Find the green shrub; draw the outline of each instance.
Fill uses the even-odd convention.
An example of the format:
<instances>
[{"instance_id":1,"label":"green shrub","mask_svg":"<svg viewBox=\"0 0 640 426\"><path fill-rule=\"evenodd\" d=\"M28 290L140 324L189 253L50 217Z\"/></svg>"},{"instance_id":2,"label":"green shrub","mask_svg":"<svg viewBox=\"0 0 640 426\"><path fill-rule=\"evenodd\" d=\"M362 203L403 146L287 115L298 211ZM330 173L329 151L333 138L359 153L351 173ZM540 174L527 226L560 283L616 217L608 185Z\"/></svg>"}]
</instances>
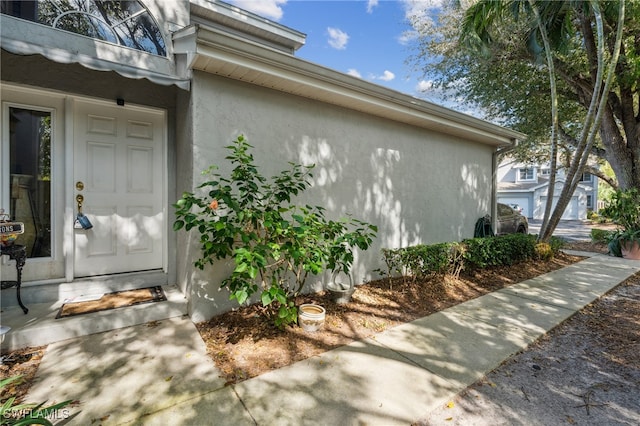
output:
<instances>
[{"instance_id":1,"label":"green shrub","mask_svg":"<svg viewBox=\"0 0 640 426\"><path fill-rule=\"evenodd\" d=\"M533 258L535 254L535 236L527 234L522 234L518 233L489 238L476 238L463 241L466 248L465 259L467 267L478 269L494 266L510 265L525 260Z\"/></svg>"},{"instance_id":2,"label":"green shrub","mask_svg":"<svg viewBox=\"0 0 640 426\"><path fill-rule=\"evenodd\" d=\"M565 240L559 237L552 236L549 241L549 243L554 254L554 255L559 253L561 249L565 246L566 242Z\"/></svg>"},{"instance_id":3,"label":"green shrub","mask_svg":"<svg viewBox=\"0 0 640 426\"><path fill-rule=\"evenodd\" d=\"M214 166L208 170L212 178L199 186L199 195L187 191L175 205L176 215L173 230L197 231L200 236L201 256L194 264L201 269L217 260L232 258L236 268L221 284L230 291L230 298L242 304L261 289L260 300L272 316L276 325L283 326L297 321L297 310L292 299L301 291L309 274L315 275L327 270L349 272L354 259L353 252L356 247L365 250L370 246L378 230L375 226L350 217L335 221L324 218L324 208L317 206L297 206L290 201L310 186L311 167L291 163L291 168L269 179L260 174L245 138L240 135L232 145L227 147L232 153L226 157L234 168L228 177L213 172Z\"/></svg>"},{"instance_id":4,"label":"green shrub","mask_svg":"<svg viewBox=\"0 0 640 426\"><path fill-rule=\"evenodd\" d=\"M390 278L390 277L399 275L402 276L407 275L403 265L401 257L401 253L403 249L385 249L384 247L381 251L383 260L386 266L386 271L378 271L380 272Z\"/></svg>"},{"instance_id":5,"label":"green shrub","mask_svg":"<svg viewBox=\"0 0 640 426\"><path fill-rule=\"evenodd\" d=\"M455 274L459 272L462 259L461 254L463 250L459 243L439 243L431 245L419 245L396 249L382 249L383 259L387 267L385 274L389 277L399 275L404 276L408 276L415 279L427 278L434 275Z\"/></svg>"},{"instance_id":6,"label":"green shrub","mask_svg":"<svg viewBox=\"0 0 640 426\"><path fill-rule=\"evenodd\" d=\"M396 249L382 249L383 259L387 267L386 275L389 277L398 275L410 277L414 279L425 278L430 276L447 274L457 276L463 268L481 269L493 266L511 265L526 260L542 256L536 250L536 239L534 235L520 234L504 235L506 236L475 238L466 240L461 243L441 243L430 245L419 245ZM545 246L544 259L554 255L554 245L553 241Z\"/></svg>"},{"instance_id":7,"label":"green shrub","mask_svg":"<svg viewBox=\"0 0 640 426\"><path fill-rule=\"evenodd\" d=\"M624 191L619 190L614 193L610 201L606 207L600 211L602 216L612 219L614 223L620 226L624 231L640 229L640 191L636 188L632 188Z\"/></svg>"},{"instance_id":8,"label":"green shrub","mask_svg":"<svg viewBox=\"0 0 640 426\"><path fill-rule=\"evenodd\" d=\"M597 243L608 243L613 233L611 231L600 229L595 228L591 229L591 234L590 234L592 242Z\"/></svg>"},{"instance_id":9,"label":"green shrub","mask_svg":"<svg viewBox=\"0 0 640 426\"><path fill-rule=\"evenodd\" d=\"M549 243L537 243L535 246L535 254L537 259L545 260L549 260L554 257L554 253Z\"/></svg>"}]
</instances>

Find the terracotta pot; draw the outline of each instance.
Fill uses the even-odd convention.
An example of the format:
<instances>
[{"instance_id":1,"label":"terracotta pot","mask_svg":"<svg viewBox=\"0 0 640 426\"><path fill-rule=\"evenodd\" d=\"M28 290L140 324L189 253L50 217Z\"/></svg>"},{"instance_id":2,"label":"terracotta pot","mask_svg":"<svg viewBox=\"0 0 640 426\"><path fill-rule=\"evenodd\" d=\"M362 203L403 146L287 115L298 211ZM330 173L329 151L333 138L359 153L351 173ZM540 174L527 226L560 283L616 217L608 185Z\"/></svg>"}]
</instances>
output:
<instances>
[{"instance_id":1,"label":"terracotta pot","mask_svg":"<svg viewBox=\"0 0 640 426\"><path fill-rule=\"evenodd\" d=\"M640 260L640 243L637 241L631 241L621 240L620 243L623 258L628 259L636 260Z\"/></svg>"}]
</instances>

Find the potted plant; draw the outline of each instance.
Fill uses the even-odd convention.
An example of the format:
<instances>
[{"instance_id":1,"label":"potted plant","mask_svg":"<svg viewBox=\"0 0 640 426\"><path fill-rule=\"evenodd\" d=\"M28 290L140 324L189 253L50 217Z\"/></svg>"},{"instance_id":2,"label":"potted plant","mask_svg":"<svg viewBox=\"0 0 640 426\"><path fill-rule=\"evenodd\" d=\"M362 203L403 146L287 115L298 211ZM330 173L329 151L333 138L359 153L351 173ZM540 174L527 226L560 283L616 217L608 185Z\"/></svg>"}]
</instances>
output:
<instances>
[{"instance_id":1,"label":"potted plant","mask_svg":"<svg viewBox=\"0 0 640 426\"><path fill-rule=\"evenodd\" d=\"M327 235L335 235L331 245L328 249L327 269L331 271L331 280L326 286L327 291L331 294L334 301L339 304L348 303L355 289L350 270L354 260L353 252L356 247L365 250L369 248L377 230L375 226L369 224L355 219L350 220L358 226L353 230L347 233L347 230L342 222L330 222ZM340 279L346 275L348 282Z\"/></svg>"},{"instance_id":2,"label":"potted plant","mask_svg":"<svg viewBox=\"0 0 640 426\"><path fill-rule=\"evenodd\" d=\"M348 273L344 274L348 276L348 282L343 282L338 279L339 275L338 274L343 271L338 270L333 272L332 277L329 283L327 283L326 288L329 293L332 297L333 301L339 304L345 304L349 302L353 293L354 293L355 289L351 275Z\"/></svg>"},{"instance_id":3,"label":"potted plant","mask_svg":"<svg viewBox=\"0 0 640 426\"><path fill-rule=\"evenodd\" d=\"M633 259L640 260L640 191L634 188L623 191L618 190L614 193L610 202L600 213L604 216L610 218L613 222L619 226L619 229L611 234L608 244L611 254L629 259Z\"/></svg>"}]
</instances>

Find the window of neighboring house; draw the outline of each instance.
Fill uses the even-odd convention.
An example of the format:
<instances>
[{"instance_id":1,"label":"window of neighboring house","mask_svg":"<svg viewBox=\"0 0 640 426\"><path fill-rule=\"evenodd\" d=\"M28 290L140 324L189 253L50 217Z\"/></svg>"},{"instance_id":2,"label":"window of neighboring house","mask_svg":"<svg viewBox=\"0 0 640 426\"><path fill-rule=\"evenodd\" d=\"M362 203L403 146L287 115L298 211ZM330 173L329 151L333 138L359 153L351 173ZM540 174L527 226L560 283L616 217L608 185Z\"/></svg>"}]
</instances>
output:
<instances>
[{"instance_id":1,"label":"window of neighboring house","mask_svg":"<svg viewBox=\"0 0 640 426\"><path fill-rule=\"evenodd\" d=\"M593 196L588 194L587 196L586 194L586 199L587 209L593 210Z\"/></svg>"},{"instance_id":2,"label":"window of neighboring house","mask_svg":"<svg viewBox=\"0 0 640 426\"><path fill-rule=\"evenodd\" d=\"M592 174L586 172L581 175L580 182L591 182L592 180Z\"/></svg>"},{"instance_id":3,"label":"window of neighboring house","mask_svg":"<svg viewBox=\"0 0 640 426\"><path fill-rule=\"evenodd\" d=\"M534 169L532 168L522 168L518 170L520 171L518 176L520 181L527 181L534 180Z\"/></svg>"},{"instance_id":4,"label":"window of neighboring house","mask_svg":"<svg viewBox=\"0 0 640 426\"><path fill-rule=\"evenodd\" d=\"M157 24L146 8L137 0L124 1L89 0L0 0L0 13L36 22L59 29L83 35L161 56L166 56L165 42Z\"/></svg>"},{"instance_id":5,"label":"window of neighboring house","mask_svg":"<svg viewBox=\"0 0 640 426\"><path fill-rule=\"evenodd\" d=\"M542 168L541 170L540 168L540 173L542 176L546 176L550 175L550 169L548 168Z\"/></svg>"}]
</instances>

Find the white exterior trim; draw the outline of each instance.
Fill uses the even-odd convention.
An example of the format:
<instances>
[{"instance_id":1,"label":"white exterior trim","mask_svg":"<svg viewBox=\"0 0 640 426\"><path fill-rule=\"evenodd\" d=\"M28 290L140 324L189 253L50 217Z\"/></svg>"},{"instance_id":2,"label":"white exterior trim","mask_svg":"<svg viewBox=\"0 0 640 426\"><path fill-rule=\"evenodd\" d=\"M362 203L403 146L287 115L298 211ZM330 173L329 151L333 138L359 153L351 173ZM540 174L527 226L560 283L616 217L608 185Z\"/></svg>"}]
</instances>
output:
<instances>
[{"instance_id":1,"label":"white exterior trim","mask_svg":"<svg viewBox=\"0 0 640 426\"><path fill-rule=\"evenodd\" d=\"M515 140L525 139L524 134L454 111L319 65L300 59L276 49L240 37L220 29L202 25L193 25L173 34L175 54L184 54L186 58L185 66L189 70L198 70L238 80L284 92L340 106L438 132L497 147L513 145Z\"/></svg>"},{"instance_id":2,"label":"white exterior trim","mask_svg":"<svg viewBox=\"0 0 640 426\"><path fill-rule=\"evenodd\" d=\"M71 282L75 280L73 258L75 249L73 224L75 217L75 191L69 189L75 187L73 171L74 157L74 122L76 101L90 102L99 105L112 106L112 102L103 99L77 95L70 95L55 91L2 82L0 88L3 94L2 105L2 122L8 122L8 116L5 112L10 107L16 107L50 112L52 116L52 131L54 135L52 146L52 174L56 181L52 180L51 221L54 231L52 235L52 256L48 258L29 258L29 264L58 263L60 272L49 276L32 278L25 272L25 282L26 286L44 284L52 282ZM160 108L140 105L128 104L126 108L136 111L150 112L163 115L162 154L162 169L165 170L162 182L162 211L165 218L165 224L170 222L168 192L168 159L167 110ZM7 205L9 194L3 190L9 187L8 176L9 164L8 143L2 143L0 147L0 164L4 173L0 173L0 205ZM166 275L173 265L169 265L168 247L169 243L167 233L163 233L162 238L163 249L162 272ZM39 268L45 271L54 271L53 266ZM3 126L3 132L8 132L8 126Z\"/></svg>"}]
</instances>

